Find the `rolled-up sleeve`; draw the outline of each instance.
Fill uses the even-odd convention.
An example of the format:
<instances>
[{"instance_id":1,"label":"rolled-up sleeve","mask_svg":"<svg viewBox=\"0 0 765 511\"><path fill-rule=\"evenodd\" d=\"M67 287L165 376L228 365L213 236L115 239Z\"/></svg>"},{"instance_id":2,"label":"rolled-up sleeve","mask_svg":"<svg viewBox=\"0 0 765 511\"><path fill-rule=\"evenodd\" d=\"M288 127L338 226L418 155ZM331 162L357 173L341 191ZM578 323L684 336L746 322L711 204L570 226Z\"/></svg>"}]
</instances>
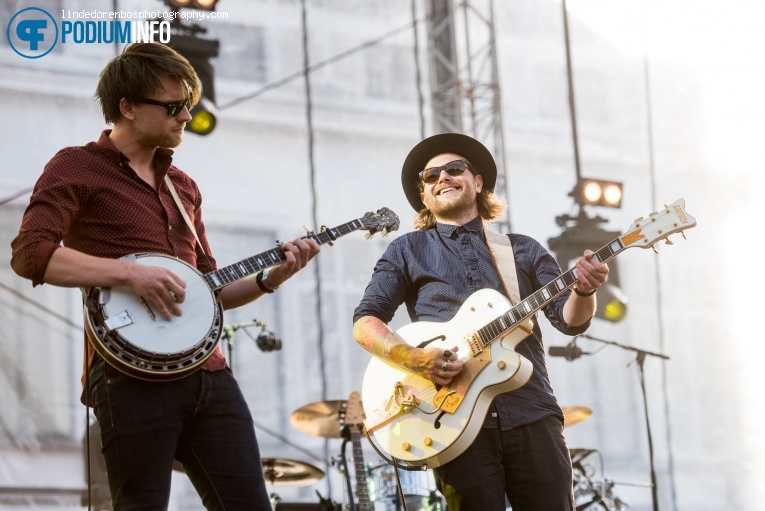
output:
<instances>
[{"instance_id":1,"label":"rolled-up sleeve","mask_svg":"<svg viewBox=\"0 0 765 511\"><path fill-rule=\"evenodd\" d=\"M55 251L61 246L61 242L75 219L84 200L82 189L77 183L70 171L71 167L67 162L67 153L62 151L49 162L35 187L24 215L19 233L11 243L12 251L11 266L18 275L31 280L34 286L44 284L44 276L50 259Z\"/></svg>"}]
</instances>

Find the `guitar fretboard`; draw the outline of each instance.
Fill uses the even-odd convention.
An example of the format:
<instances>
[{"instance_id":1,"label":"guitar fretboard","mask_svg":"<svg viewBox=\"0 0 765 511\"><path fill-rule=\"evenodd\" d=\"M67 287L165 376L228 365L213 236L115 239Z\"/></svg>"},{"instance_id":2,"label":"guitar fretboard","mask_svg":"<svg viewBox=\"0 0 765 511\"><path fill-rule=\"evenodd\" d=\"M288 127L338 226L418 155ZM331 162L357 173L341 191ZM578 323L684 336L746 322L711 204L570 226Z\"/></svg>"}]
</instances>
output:
<instances>
[{"instance_id":1,"label":"guitar fretboard","mask_svg":"<svg viewBox=\"0 0 765 511\"><path fill-rule=\"evenodd\" d=\"M576 268L572 268L521 301L504 314L477 330L484 348L518 324L526 319L571 287L577 282ZM600 262L606 262L626 249L619 236L593 254L593 258Z\"/></svg>"},{"instance_id":2,"label":"guitar fretboard","mask_svg":"<svg viewBox=\"0 0 765 511\"><path fill-rule=\"evenodd\" d=\"M218 269L204 275L203 278L212 290L217 290L231 283L282 263L287 259L282 247L277 247L245 259L238 262ZM311 239L320 245L326 244L352 232L366 227L362 220L357 219L336 227L302 237L301 239Z\"/></svg>"},{"instance_id":3,"label":"guitar fretboard","mask_svg":"<svg viewBox=\"0 0 765 511\"><path fill-rule=\"evenodd\" d=\"M357 507L359 511L374 511L374 506L370 501L369 492L367 484L367 472L363 460L363 453L360 439L362 435L357 426L349 429L352 442L354 457L354 463L356 483Z\"/></svg>"}]
</instances>

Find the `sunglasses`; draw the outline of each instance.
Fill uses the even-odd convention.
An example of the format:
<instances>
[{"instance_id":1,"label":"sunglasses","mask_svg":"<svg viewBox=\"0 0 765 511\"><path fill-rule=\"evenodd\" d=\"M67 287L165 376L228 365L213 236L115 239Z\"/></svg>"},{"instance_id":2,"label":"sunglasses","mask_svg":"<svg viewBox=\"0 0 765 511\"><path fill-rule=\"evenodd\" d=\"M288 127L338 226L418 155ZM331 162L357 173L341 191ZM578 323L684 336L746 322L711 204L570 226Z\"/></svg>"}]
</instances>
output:
<instances>
[{"instance_id":1,"label":"sunglasses","mask_svg":"<svg viewBox=\"0 0 765 511\"><path fill-rule=\"evenodd\" d=\"M465 160L454 160L456 161L449 162L441 166L428 168L419 173L419 177L424 184L433 184L439 181L441 171L446 171L449 176L457 176L463 174L466 169L470 169L470 164Z\"/></svg>"},{"instance_id":2,"label":"sunglasses","mask_svg":"<svg viewBox=\"0 0 765 511\"><path fill-rule=\"evenodd\" d=\"M180 101L172 102L164 102L147 98L139 98L134 102L139 103L161 106L167 108L167 115L171 117L177 116L183 109L185 107L189 110L191 110L192 106L191 98Z\"/></svg>"}]
</instances>

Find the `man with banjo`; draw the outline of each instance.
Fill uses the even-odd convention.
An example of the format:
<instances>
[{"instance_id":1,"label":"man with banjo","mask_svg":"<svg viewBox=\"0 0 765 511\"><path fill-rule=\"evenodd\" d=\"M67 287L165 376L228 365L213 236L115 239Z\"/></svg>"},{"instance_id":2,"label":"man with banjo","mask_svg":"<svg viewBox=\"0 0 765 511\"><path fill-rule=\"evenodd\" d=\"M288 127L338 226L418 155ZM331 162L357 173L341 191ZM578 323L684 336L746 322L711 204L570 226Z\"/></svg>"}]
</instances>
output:
<instances>
[{"instance_id":1,"label":"man with banjo","mask_svg":"<svg viewBox=\"0 0 765 511\"><path fill-rule=\"evenodd\" d=\"M202 274L216 270L202 219L200 193L194 180L172 164L172 149L181 143L190 108L200 99L200 82L188 61L169 47L156 43L134 43L109 62L102 71L96 91L105 119L114 129L104 131L99 140L80 147L64 148L49 162L36 185L13 246L12 268L35 285L46 283L65 287L129 289L157 325L182 319L184 302L189 305L193 289L173 269L147 264L125 256L144 252L175 257ZM167 509L173 460L180 461L207 509L271 510L251 414L218 346L209 351L199 370L160 382L133 376L106 362L87 341L83 402L93 406L99 425L114 510ZM238 307L272 292L307 264L321 249L313 239L299 239L282 245L283 258L279 266L252 279L241 279L220 288L215 299L223 309ZM132 320L128 313L109 319L116 332Z\"/></svg>"}]
</instances>

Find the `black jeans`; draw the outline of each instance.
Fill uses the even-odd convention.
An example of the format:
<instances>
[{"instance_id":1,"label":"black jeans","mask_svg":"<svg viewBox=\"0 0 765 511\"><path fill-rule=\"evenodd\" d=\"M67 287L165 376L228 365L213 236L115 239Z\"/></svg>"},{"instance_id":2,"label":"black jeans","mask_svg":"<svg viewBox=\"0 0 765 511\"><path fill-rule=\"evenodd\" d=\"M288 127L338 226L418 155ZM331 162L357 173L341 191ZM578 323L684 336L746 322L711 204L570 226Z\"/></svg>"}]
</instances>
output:
<instances>
[{"instance_id":1,"label":"black jeans","mask_svg":"<svg viewBox=\"0 0 765 511\"><path fill-rule=\"evenodd\" d=\"M573 511L574 505L571 459L564 439L562 422L557 417L548 417L534 423L507 430L483 428L471 446L462 454L451 462L434 470L437 487L445 497L449 511L506 511L505 498L506 495L514 511Z\"/></svg>"},{"instance_id":2,"label":"black jeans","mask_svg":"<svg viewBox=\"0 0 765 511\"><path fill-rule=\"evenodd\" d=\"M162 510L168 507L173 460L179 460L208 510L271 510L251 415L237 383L228 369L211 372L201 370L179 380L167 382L149 382L130 377L113 368L98 357L90 375L89 386L101 432L101 440L114 510Z\"/></svg>"}]
</instances>

